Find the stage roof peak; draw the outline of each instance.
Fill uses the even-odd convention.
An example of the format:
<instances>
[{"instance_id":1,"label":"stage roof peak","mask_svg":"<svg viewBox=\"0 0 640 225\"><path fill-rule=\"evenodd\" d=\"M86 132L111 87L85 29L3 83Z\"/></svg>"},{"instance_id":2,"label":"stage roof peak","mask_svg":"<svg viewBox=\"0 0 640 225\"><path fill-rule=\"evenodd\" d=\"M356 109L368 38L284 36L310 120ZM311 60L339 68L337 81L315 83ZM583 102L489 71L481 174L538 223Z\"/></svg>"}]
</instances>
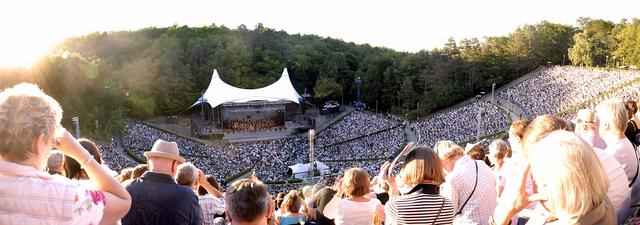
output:
<instances>
[{"instance_id":1,"label":"stage roof peak","mask_svg":"<svg viewBox=\"0 0 640 225\"><path fill-rule=\"evenodd\" d=\"M210 104L212 108L224 103L244 103L252 101L280 101L284 100L294 102L298 104L300 99L302 98L297 92L291 83L287 68L284 68L281 77L275 82L267 86L255 89L245 89L232 86L221 80L219 75L217 69L214 69L210 83L207 89L204 93L192 106L206 102Z\"/></svg>"}]
</instances>

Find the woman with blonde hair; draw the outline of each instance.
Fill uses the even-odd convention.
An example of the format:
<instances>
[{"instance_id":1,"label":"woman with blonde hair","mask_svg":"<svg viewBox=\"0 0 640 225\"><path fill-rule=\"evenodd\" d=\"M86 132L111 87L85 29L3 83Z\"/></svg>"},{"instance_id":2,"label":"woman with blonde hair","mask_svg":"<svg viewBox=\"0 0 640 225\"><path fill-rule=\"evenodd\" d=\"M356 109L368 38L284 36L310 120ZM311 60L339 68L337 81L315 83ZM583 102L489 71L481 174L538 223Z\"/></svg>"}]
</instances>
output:
<instances>
[{"instance_id":1,"label":"woman with blonde hair","mask_svg":"<svg viewBox=\"0 0 640 225\"><path fill-rule=\"evenodd\" d=\"M52 98L44 93L35 85L23 83L0 93L0 156L0 212L0 224L114 224L128 212L131 204L131 197L124 187L103 168L69 133L59 126L63 114L60 105ZM89 178L94 183L94 187L85 187L62 176L52 176L44 171L48 157L54 146L78 162Z\"/></svg>"},{"instance_id":2,"label":"woman with blonde hair","mask_svg":"<svg viewBox=\"0 0 640 225\"><path fill-rule=\"evenodd\" d=\"M607 176L597 156L593 150L586 142L570 132L562 130L552 132L530 146L529 157L530 166L524 167L517 172L514 182L509 183L489 223L507 225L511 217L534 201L540 201L546 212L542 214L537 214L528 221L538 224L580 224L584 225L593 224L611 225L616 224L616 215L613 207L606 194L608 187ZM530 172L538 191L531 195L525 192L526 178Z\"/></svg>"},{"instance_id":3,"label":"woman with blonde hair","mask_svg":"<svg viewBox=\"0 0 640 225\"><path fill-rule=\"evenodd\" d=\"M510 155L510 151L509 147L506 142L500 139L496 139L489 146L489 159L493 165L492 170L496 178L497 183L496 188L497 194L499 198L504 188L506 177L510 176L509 163L507 163L507 159Z\"/></svg>"},{"instance_id":4,"label":"woman with blonde hair","mask_svg":"<svg viewBox=\"0 0 640 225\"><path fill-rule=\"evenodd\" d=\"M370 177L368 173L362 169L358 168L350 168L345 173L343 179L339 183L337 192L329 203L324 207L324 214L328 219L333 219L336 225L346 224L353 225L370 225L374 223L374 218L377 217L383 221L384 219L384 208L379 200L369 198L370 190ZM343 199L340 198L344 194L348 197Z\"/></svg>"},{"instance_id":5,"label":"woman with blonde hair","mask_svg":"<svg viewBox=\"0 0 640 225\"><path fill-rule=\"evenodd\" d=\"M611 202L616 212L619 222L624 220L630 215L631 197L625 173L619 162L611 155L599 149L594 149L594 151L598 157L600 162L604 169L609 185L607 191L607 196ZM545 116L540 116L533 120L525 134L525 139L528 146L528 152L531 151L531 147L549 134L558 130L571 131L570 127L567 127L564 121L557 116L549 115L543 115ZM585 141L590 147L589 142Z\"/></svg>"},{"instance_id":6,"label":"woman with blonde hair","mask_svg":"<svg viewBox=\"0 0 640 225\"><path fill-rule=\"evenodd\" d=\"M288 193L285 197L280 208L281 209L280 214L279 221L280 219L280 225L289 225L302 223L306 221L306 215L300 212L302 207L303 201L298 195L297 191L293 190Z\"/></svg>"},{"instance_id":7,"label":"woman with blonde hair","mask_svg":"<svg viewBox=\"0 0 640 225\"><path fill-rule=\"evenodd\" d=\"M440 160L435 152L425 146L417 146L409 153L404 161L400 174L402 182L411 188L409 192L405 193L401 196L397 196L398 190L394 176L387 176L390 165L388 161L382 166L380 174L382 178L390 187L390 193L393 197L385 204L386 224L452 224L454 215L452 204L448 199L440 195L440 186L445 180Z\"/></svg>"}]
</instances>

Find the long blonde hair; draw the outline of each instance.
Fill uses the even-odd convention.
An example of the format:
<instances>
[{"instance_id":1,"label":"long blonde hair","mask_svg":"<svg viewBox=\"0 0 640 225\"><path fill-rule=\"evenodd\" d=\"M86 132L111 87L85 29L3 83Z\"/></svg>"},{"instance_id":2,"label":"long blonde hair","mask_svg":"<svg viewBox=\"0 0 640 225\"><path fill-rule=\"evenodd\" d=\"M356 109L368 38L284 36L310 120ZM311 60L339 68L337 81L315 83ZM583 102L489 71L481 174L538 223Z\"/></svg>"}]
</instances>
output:
<instances>
[{"instance_id":1,"label":"long blonde hair","mask_svg":"<svg viewBox=\"0 0 640 225\"><path fill-rule=\"evenodd\" d=\"M544 204L554 216L563 221L575 221L594 208L604 204L608 188L608 179L598 157L590 145L571 132L562 130L552 132L533 145L529 154L529 160L531 167L531 174L538 188L538 192L547 198Z\"/></svg>"}]
</instances>

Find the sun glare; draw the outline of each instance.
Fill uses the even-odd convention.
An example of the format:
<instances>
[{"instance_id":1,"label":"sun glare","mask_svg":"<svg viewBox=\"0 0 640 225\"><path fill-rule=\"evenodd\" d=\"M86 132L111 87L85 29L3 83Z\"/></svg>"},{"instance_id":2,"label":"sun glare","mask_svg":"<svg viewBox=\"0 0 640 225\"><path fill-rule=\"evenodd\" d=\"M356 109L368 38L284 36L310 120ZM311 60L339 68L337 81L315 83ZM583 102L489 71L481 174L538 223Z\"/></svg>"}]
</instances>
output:
<instances>
[{"instance_id":1,"label":"sun glare","mask_svg":"<svg viewBox=\"0 0 640 225\"><path fill-rule=\"evenodd\" d=\"M12 36L8 36L0 37L0 68L29 67L33 65L40 58L52 47L53 43L43 38L42 33L37 35L30 35L26 37Z\"/></svg>"}]
</instances>

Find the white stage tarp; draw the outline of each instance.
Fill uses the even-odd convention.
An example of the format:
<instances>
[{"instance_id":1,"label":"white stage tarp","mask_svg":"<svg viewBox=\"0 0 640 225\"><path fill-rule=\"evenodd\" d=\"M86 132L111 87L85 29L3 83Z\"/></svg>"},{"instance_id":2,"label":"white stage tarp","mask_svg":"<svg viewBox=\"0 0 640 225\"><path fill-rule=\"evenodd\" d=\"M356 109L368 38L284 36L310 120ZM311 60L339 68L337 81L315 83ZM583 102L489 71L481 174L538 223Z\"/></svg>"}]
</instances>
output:
<instances>
[{"instance_id":1,"label":"white stage tarp","mask_svg":"<svg viewBox=\"0 0 640 225\"><path fill-rule=\"evenodd\" d=\"M225 103L244 103L252 101L280 101L284 100L294 102L298 104L300 99L302 98L297 92L291 83L287 69L285 68L279 80L268 86L256 89L245 89L232 86L221 80L217 70L214 69L211 81L207 89L204 93L191 107L206 102L210 104L212 108Z\"/></svg>"}]
</instances>

